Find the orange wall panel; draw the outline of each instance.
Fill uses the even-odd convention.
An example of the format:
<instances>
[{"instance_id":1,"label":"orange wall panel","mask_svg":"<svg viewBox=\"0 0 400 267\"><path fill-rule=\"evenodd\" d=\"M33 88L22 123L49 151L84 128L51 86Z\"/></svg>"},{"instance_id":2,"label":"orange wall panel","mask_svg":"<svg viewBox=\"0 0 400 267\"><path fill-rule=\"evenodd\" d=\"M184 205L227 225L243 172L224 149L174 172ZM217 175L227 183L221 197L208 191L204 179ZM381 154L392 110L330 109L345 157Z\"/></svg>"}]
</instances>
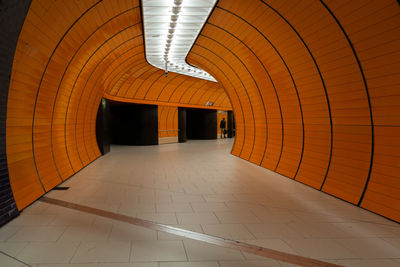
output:
<instances>
[{"instance_id":1,"label":"orange wall panel","mask_svg":"<svg viewBox=\"0 0 400 267\"><path fill-rule=\"evenodd\" d=\"M158 106L158 128L159 138L166 137L177 137L178 135L178 109L177 107L165 106Z\"/></svg>"},{"instance_id":2,"label":"orange wall panel","mask_svg":"<svg viewBox=\"0 0 400 267\"><path fill-rule=\"evenodd\" d=\"M301 182L392 219L399 221L400 205L392 205L398 202L400 183L398 165L399 154L398 141L393 141L400 120L399 103L399 44L398 34L400 27L398 3L394 0L365 2L361 1L294 1L264 0L236 1L220 0L206 24L188 56L188 62L204 68L222 84L230 99L237 120L237 135L232 153Z\"/></svg>"}]
</instances>

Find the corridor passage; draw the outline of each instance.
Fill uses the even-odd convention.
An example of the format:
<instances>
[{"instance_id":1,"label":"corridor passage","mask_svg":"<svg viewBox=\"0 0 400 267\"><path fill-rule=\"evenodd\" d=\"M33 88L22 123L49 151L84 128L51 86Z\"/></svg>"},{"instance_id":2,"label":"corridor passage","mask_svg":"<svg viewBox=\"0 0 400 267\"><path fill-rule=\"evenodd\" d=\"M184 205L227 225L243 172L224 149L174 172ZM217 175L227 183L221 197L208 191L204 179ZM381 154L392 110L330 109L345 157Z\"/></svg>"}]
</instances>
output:
<instances>
[{"instance_id":1,"label":"corridor passage","mask_svg":"<svg viewBox=\"0 0 400 267\"><path fill-rule=\"evenodd\" d=\"M70 189L50 191L46 196L95 208L114 212L192 231L245 242L291 254L298 255L345 266L400 266L400 225L377 215L251 163L230 154L233 140L221 139L206 141L192 141L182 144L168 144L156 146L111 146L111 152L98 159L60 185ZM26 266L15 259L37 267L186 267L234 267L295 266L287 263L162 232L124 223L94 215L36 201L23 211L21 215L0 229L0 249L10 256L0 255L0 266Z\"/></svg>"}]
</instances>

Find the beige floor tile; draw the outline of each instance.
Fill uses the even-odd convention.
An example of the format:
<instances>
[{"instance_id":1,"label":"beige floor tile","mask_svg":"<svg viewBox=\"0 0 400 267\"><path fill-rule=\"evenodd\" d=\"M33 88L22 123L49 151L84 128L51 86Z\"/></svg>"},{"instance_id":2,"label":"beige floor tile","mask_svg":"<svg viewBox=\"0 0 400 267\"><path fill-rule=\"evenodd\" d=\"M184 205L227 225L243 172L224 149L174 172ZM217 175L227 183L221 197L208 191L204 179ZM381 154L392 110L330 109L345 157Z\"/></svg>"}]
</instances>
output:
<instances>
[{"instance_id":1,"label":"beige floor tile","mask_svg":"<svg viewBox=\"0 0 400 267\"><path fill-rule=\"evenodd\" d=\"M0 229L0 242L8 240L11 237L21 229L22 229L23 226L12 226L7 224L7 225L2 226Z\"/></svg>"},{"instance_id":2,"label":"beige floor tile","mask_svg":"<svg viewBox=\"0 0 400 267\"><path fill-rule=\"evenodd\" d=\"M219 267L219 266L218 262L214 262L209 261L205 262L161 262L159 266L160 267Z\"/></svg>"},{"instance_id":3,"label":"beige floor tile","mask_svg":"<svg viewBox=\"0 0 400 267\"><path fill-rule=\"evenodd\" d=\"M157 181L150 182L142 181L141 185L146 188L149 188L161 190L165 190L169 189L168 184L169 183L163 182L165 181L160 182L156 180Z\"/></svg>"},{"instance_id":4,"label":"beige floor tile","mask_svg":"<svg viewBox=\"0 0 400 267\"><path fill-rule=\"evenodd\" d=\"M272 196L273 199L270 201L260 203L262 204L268 208L273 208L278 209L285 210L302 211L307 210L302 204L297 201L289 200L290 201L285 200L285 197L276 196Z\"/></svg>"},{"instance_id":5,"label":"beige floor tile","mask_svg":"<svg viewBox=\"0 0 400 267\"><path fill-rule=\"evenodd\" d=\"M350 259L346 260L337 260L337 263L344 266L349 267L398 267L400 266L400 262L396 262L392 260L378 259L371 259L367 260L363 259L364 260L356 259Z\"/></svg>"},{"instance_id":6,"label":"beige floor tile","mask_svg":"<svg viewBox=\"0 0 400 267\"><path fill-rule=\"evenodd\" d=\"M10 257L1 253L0 254L0 266L11 267L27 267L27 265L18 261L17 260Z\"/></svg>"},{"instance_id":7,"label":"beige floor tile","mask_svg":"<svg viewBox=\"0 0 400 267\"><path fill-rule=\"evenodd\" d=\"M335 224L331 223L325 223L317 222L319 223L312 222L308 223L300 222L293 222L285 224L287 225L299 233L301 233L304 237L309 238L346 238L351 237L344 231L336 226Z\"/></svg>"},{"instance_id":8,"label":"beige floor tile","mask_svg":"<svg viewBox=\"0 0 400 267\"><path fill-rule=\"evenodd\" d=\"M233 194L211 194L209 195L204 195L203 198L208 202L221 202L232 201L236 201L236 199Z\"/></svg>"},{"instance_id":9,"label":"beige floor tile","mask_svg":"<svg viewBox=\"0 0 400 267\"><path fill-rule=\"evenodd\" d=\"M371 223L365 222L351 222L349 223L334 223L336 227L340 228L343 231L349 236L360 238L365 237L395 237L395 229L400 229L400 227L396 227L380 224ZM396 237L400 237L400 236L396 236Z\"/></svg>"},{"instance_id":10,"label":"beige floor tile","mask_svg":"<svg viewBox=\"0 0 400 267\"><path fill-rule=\"evenodd\" d=\"M163 203L161 204L156 204L156 211L159 212L193 212L193 210L189 203Z\"/></svg>"},{"instance_id":11,"label":"beige floor tile","mask_svg":"<svg viewBox=\"0 0 400 267\"><path fill-rule=\"evenodd\" d=\"M239 213L232 211L216 211L215 213L221 223L261 223L261 220L255 216L252 212L248 211L244 211L240 213Z\"/></svg>"},{"instance_id":12,"label":"beige floor tile","mask_svg":"<svg viewBox=\"0 0 400 267\"><path fill-rule=\"evenodd\" d=\"M178 223L181 224L218 224L219 222L217 218L214 213L210 212L197 212L195 213L177 213Z\"/></svg>"},{"instance_id":13,"label":"beige floor tile","mask_svg":"<svg viewBox=\"0 0 400 267\"><path fill-rule=\"evenodd\" d=\"M219 260L243 260L244 258L241 252L236 250L231 249L217 246L210 244L198 241L192 240L183 240L188 257L190 261Z\"/></svg>"},{"instance_id":14,"label":"beige floor tile","mask_svg":"<svg viewBox=\"0 0 400 267\"><path fill-rule=\"evenodd\" d=\"M265 223L263 224L246 224L246 228L257 238L255 239L270 239L295 238L302 238L305 236L298 232L294 229L285 224L277 223Z\"/></svg>"},{"instance_id":15,"label":"beige floor tile","mask_svg":"<svg viewBox=\"0 0 400 267\"><path fill-rule=\"evenodd\" d=\"M131 244L128 242L82 242L78 248L71 262L74 263L79 263L102 262L129 262L130 250Z\"/></svg>"},{"instance_id":16,"label":"beige floor tile","mask_svg":"<svg viewBox=\"0 0 400 267\"><path fill-rule=\"evenodd\" d=\"M257 238L255 239L272 239L293 238L304 238L305 236L288 225L283 223L264 223L262 224L246 224L246 228Z\"/></svg>"},{"instance_id":17,"label":"beige floor tile","mask_svg":"<svg viewBox=\"0 0 400 267\"><path fill-rule=\"evenodd\" d=\"M156 240L157 238L157 233L155 230L147 229L148 228L133 225L120 223L117 223L113 225L109 238L110 241L120 241L141 240Z\"/></svg>"},{"instance_id":18,"label":"beige floor tile","mask_svg":"<svg viewBox=\"0 0 400 267\"><path fill-rule=\"evenodd\" d=\"M157 195L157 194L153 197L154 196L149 196L143 195L139 196L139 203L146 203L159 204L168 203L172 203L172 200L171 195Z\"/></svg>"},{"instance_id":19,"label":"beige floor tile","mask_svg":"<svg viewBox=\"0 0 400 267\"><path fill-rule=\"evenodd\" d=\"M157 267L159 266L158 263L150 262L145 263L145 262L143 263L100 263L99 262L98 267Z\"/></svg>"},{"instance_id":20,"label":"beige floor tile","mask_svg":"<svg viewBox=\"0 0 400 267\"><path fill-rule=\"evenodd\" d=\"M26 214L22 213L22 214L10 222L9 221L8 226L43 226L50 225L50 223L54 220L56 216L52 214Z\"/></svg>"},{"instance_id":21,"label":"beige floor tile","mask_svg":"<svg viewBox=\"0 0 400 267\"><path fill-rule=\"evenodd\" d=\"M326 208L326 209L320 211L320 213L323 213L329 216L334 216L338 218L342 218L344 220L342 221L347 220L348 222L353 221L359 221L375 223L383 224L392 225L396 226L394 221L390 221L383 217L375 214L366 210L360 209L356 206L350 205L341 205L330 209Z\"/></svg>"},{"instance_id":22,"label":"beige floor tile","mask_svg":"<svg viewBox=\"0 0 400 267\"><path fill-rule=\"evenodd\" d=\"M137 262L154 261L186 261L187 259L184 247L183 246L182 241L158 240L156 241L132 241L131 261Z\"/></svg>"},{"instance_id":23,"label":"beige floor tile","mask_svg":"<svg viewBox=\"0 0 400 267\"><path fill-rule=\"evenodd\" d=\"M273 211L265 209L264 210L260 209L256 211L253 211L256 216L264 223L285 223L301 221L292 213L294 212L286 211Z\"/></svg>"},{"instance_id":24,"label":"beige floor tile","mask_svg":"<svg viewBox=\"0 0 400 267\"><path fill-rule=\"evenodd\" d=\"M270 201L270 197L267 196L267 194L256 194L254 191L253 193L243 194L234 194L235 197L237 201L241 201L253 203L259 203L266 202Z\"/></svg>"},{"instance_id":25,"label":"beige floor tile","mask_svg":"<svg viewBox=\"0 0 400 267\"><path fill-rule=\"evenodd\" d=\"M186 187L185 186L184 191L186 194L195 195L210 194L214 194L215 192L211 187L207 186L201 186L203 187L196 186L192 185L194 186Z\"/></svg>"},{"instance_id":26,"label":"beige floor tile","mask_svg":"<svg viewBox=\"0 0 400 267\"><path fill-rule=\"evenodd\" d=\"M357 258L359 257L356 252L349 249L345 247L341 244L333 239L285 239L285 242L302 256L320 259L342 259Z\"/></svg>"},{"instance_id":27,"label":"beige floor tile","mask_svg":"<svg viewBox=\"0 0 400 267\"><path fill-rule=\"evenodd\" d=\"M63 226L24 226L24 227L6 241L17 242L52 242L57 241L67 228Z\"/></svg>"},{"instance_id":28,"label":"beige floor tile","mask_svg":"<svg viewBox=\"0 0 400 267\"><path fill-rule=\"evenodd\" d=\"M106 241L108 238L112 228L112 225L104 224L94 224L92 225L72 226L68 226L67 228L60 238L60 240L65 242L70 241Z\"/></svg>"},{"instance_id":29,"label":"beige floor tile","mask_svg":"<svg viewBox=\"0 0 400 267\"><path fill-rule=\"evenodd\" d=\"M78 246L76 242L69 243L59 242L56 243L52 242L31 242L16 256L21 260L25 262L32 263L68 263L71 259L75 252Z\"/></svg>"},{"instance_id":30,"label":"beige floor tile","mask_svg":"<svg viewBox=\"0 0 400 267\"><path fill-rule=\"evenodd\" d=\"M268 213L274 210L274 209L269 208L265 207L264 206L257 203L252 203L233 201L225 201L226 206L230 209L229 210L238 212L247 211L251 211L256 215L258 215L258 213L263 213L268 212ZM283 210L278 210L281 211Z\"/></svg>"},{"instance_id":31,"label":"beige floor tile","mask_svg":"<svg viewBox=\"0 0 400 267\"><path fill-rule=\"evenodd\" d=\"M119 209L118 210L119 213L130 214L142 213L146 213L148 212L153 213L156 211L155 206L155 204L151 203L122 203Z\"/></svg>"},{"instance_id":32,"label":"beige floor tile","mask_svg":"<svg viewBox=\"0 0 400 267\"><path fill-rule=\"evenodd\" d=\"M339 243L344 247L350 250L355 251L359 258L369 259L374 258L400 258L400 249L399 249L388 242L379 238L362 238L360 239L338 239L334 240Z\"/></svg>"},{"instance_id":33,"label":"beige floor tile","mask_svg":"<svg viewBox=\"0 0 400 267\"><path fill-rule=\"evenodd\" d=\"M177 224L177 219L175 213L139 213L138 212L137 217L141 219L150 221L162 224Z\"/></svg>"},{"instance_id":34,"label":"beige floor tile","mask_svg":"<svg viewBox=\"0 0 400 267\"><path fill-rule=\"evenodd\" d=\"M146 262L148 263L100 263L99 262L98 267L157 267L159 266L158 263L150 262Z\"/></svg>"},{"instance_id":35,"label":"beige floor tile","mask_svg":"<svg viewBox=\"0 0 400 267\"><path fill-rule=\"evenodd\" d=\"M273 260L259 260L255 261L253 260L251 261L220 261L220 267L279 267L283 266L278 262Z\"/></svg>"},{"instance_id":36,"label":"beige floor tile","mask_svg":"<svg viewBox=\"0 0 400 267\"><path fill-rule=\"evenodd\" d=\"M384 237L386 238L381 238L384 240L389 243L393 246L397 248L399 251L400 249L400 238L392 237Z\"/></svg>"},{"instance_id":37,"label":"beige floor tile","mask_svg":"<svg viewBox=\"0 0 400 267\"><path fill-rule=\"evenodd\" d=\"M151 189L143 188L139 186L129 185L125 185L124 192L122 195L127 201L128 199L132 201L136 199L137 201L135 202L138 202L139 198L137 197L140 195L153 195L155 194L153 189ZM136 177L132 176L134 177L130 177L128 181L132 182L136 181L133 179Z\"/></svg>"},{"instance_id":38,"label":"beige floor tile","mask_svg":"<svg viewBox=\"0 0 400 267\"><path fill-rule=\"evenodd\" d=\"M169 184L169 189L171 192L180 193L184 193L184 185L180 184L181 183L176 183L176 181L173 182Z\"/></svg>"},{"instance_id":39,"label":"beige floor tile","mask_svg":"<svg viewBox=\"0 0 400 267\"><path fill-rule=\"evenodd\" d=\"M28 243L29 242L0 242L0 251L7 253L7 254L15 257Z\"/></svg>"},{"instance_id":40,"label":"beige floor tile","mask_svg":"<svg viewBox=\"0 0 400 267\"><path fill-rule=\"evenodd\" d=\"M297 216L297 220L303 222L303 223L310 222L310 223L317 222L352 222L355 220L353 219L344 217L339 214L335 216L334 214L330 215L325 213L318 212L320 213L302 212L291 212L296 218Z\"/></svg>"},{"instance_id":41,"label":"beige floor tile","mask_svg":"<svg viewBox=\"0 0 400 267\"><path fill-rule=\"evenodd\" d=\"M45 214L52 215L60 215L66 214L73 211L60 206L52 205L49 204L48 208L46 209ZM51 190L50 192L45 195L51 197L53 196L49 196L49 193L53 192ZM56 199L63 199L60 197L53 197Z\"/></svg>"},{"instance_id":42,"label":"beige floor tile","mask_svg":"<svg viewBox=\"0 0 400 267\"><path fill-rule=\"evenodd\" d=\"M192 203L203 202L205 201L203 197L202 196L194 195L175 195L175 193L172 197L172 202L175 203Z\"/></svg>"},{"instance_id":43,"label":"beige floor tile","mask_svg":"<svg viewBox=\"0 0 400 267\"><path fill-rule=\"evenodd\" d=\"M27 207L23 210L24 214L41 214L45 213L49 206L49 204L40 202L34 202L29 206Z\"/></svg>"},{"instance_id":44,"label":"beige floor tile","mask_svg":"<svg viewBox=\"0 0 400 267\"><path fill-rule=\"evenodd\" d=\"M231 210L225 205L227 204L223 203L214 202L212 203L192 203L191 205L193 208L195 212L204 212L221 211L227 211Z\"/></svg>"},{"instance_id":45,"label":"beige floor tile","mask_svg":"<svg viewBox=\"0 0 400 267\"><path fill-rule=\"evenodd\" d=\"M66 211L65 213L56 215L55 219L49 224L51 225L58 226L79 225L89 225L93 224L94 221L96 216L94 215L88 214L81 212L76 212Z\"/></svg>"},{"instance_id":46,"label":"beige floor tile","mask_svg":"<svg viewBox=\"0 0 400 267\"><path fill-rule=\"evenodd\" d=\"M281 261L282 262L279 262L281 267L299 267L299 265L297 265ZM324 262L332 263L333 264L338 264L336 265L340 264L336 261L338 260L326 259L320 259ZM344 266L347 267L349 266Z\"/></svg>"},{"instance_id":47,"label":"beige floor tile","mask_svg":"<svg viewBox=\"0 0 400 267\"><path fill-rule=\"evenodd\" d=\"M224 238L237 240L238 239L254 239L255 237L248 231L246 227L241 224L206 224L202 225L203 228L205 233L214 236L216 236Z\"/></svg>"},{"instance_id":48,"label":"beige floor tile","mask_svg":"<svg viewBox=\"0 0 400 267\"><path fill-rule=\"evenodd\" d=\"M49 264L37 264L36 267L98 267L97 263L82 263L60 264L56 264L53 263Z\"/></svg>"}]
</instances>

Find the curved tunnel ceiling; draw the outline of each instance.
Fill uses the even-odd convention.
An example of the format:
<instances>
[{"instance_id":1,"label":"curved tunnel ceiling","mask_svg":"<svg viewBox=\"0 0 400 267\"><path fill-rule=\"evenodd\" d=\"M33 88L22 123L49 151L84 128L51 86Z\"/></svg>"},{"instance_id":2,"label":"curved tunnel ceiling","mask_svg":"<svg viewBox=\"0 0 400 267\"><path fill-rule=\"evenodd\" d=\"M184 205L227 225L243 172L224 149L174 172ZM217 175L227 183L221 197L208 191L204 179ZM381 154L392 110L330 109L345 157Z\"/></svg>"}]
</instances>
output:
<instances>
[{"instance_id":1,"label":"curved tunnel ceiling","mask_svg":"<svg viewBox=\"0 0 400 267\"><path fill-rule=\"evenodd\" d=\"M205 107L206 101L213 101L218 109L234 109L237 134L231 153L317 189L400 222L400 104L399 72L400 68L399 38L400 22L399 4L395 0L372 1L297 1L259 0L237 1L219 0L187 58L188 63L200 67L217 79L217 83L171 73L166 80L163 71L150 66L145 59L139 1L63 1L33 0L20 36L15 56L9 94L7 117L7 155L11 186L19 208L23 208L49 190L100 156L95 138L95 121L98 105L102 97L123 101L154 104Z\"/></svg>"}]
</instances>

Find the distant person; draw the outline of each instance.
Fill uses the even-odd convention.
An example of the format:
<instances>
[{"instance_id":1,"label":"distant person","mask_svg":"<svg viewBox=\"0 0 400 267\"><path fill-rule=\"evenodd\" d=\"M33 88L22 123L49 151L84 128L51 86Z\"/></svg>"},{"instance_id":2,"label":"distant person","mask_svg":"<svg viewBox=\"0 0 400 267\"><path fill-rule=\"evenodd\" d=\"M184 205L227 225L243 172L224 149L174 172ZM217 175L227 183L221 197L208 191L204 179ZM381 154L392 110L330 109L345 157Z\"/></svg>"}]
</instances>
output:
<instances>
[{"instance_id":1,"label":"distant person","mask_svg":"<svg viewBox=\"0 0 400 267\"><path fill-rule=\"evenodd\" d=\"M226 137L226 123L225 118L223 118L220 123L221 136L219 137L224 138Z\"/></svg>"}]
</instances>

